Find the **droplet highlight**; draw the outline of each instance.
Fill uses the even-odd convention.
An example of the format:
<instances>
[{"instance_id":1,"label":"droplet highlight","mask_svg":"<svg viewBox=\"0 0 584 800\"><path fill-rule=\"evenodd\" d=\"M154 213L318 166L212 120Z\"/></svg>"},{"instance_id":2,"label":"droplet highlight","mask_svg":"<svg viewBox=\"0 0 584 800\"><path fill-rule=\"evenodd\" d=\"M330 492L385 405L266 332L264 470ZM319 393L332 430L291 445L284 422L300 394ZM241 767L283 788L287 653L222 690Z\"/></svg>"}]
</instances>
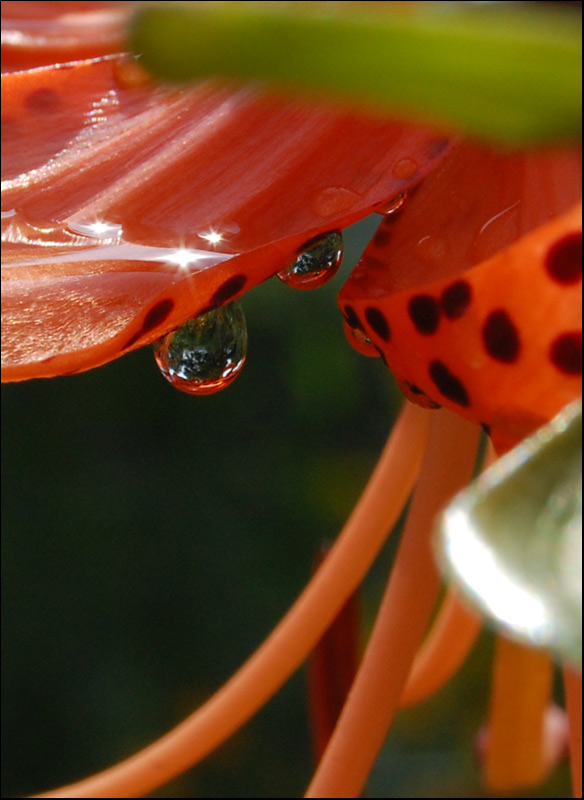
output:
<instances>
[{"instance_id":1,"label":"droplet highlight","mask_svg":"<svg viewBox=\"0 0 584 800\"><path fill-rule=\"evenodd\" d=\"M215 393L227 387L239 374L245 361L247 352L247 328L244 314L239 300L218 308L193 318L163 337L154 344L155 360L162 374L176 389L191 394L203 395Z\"/></svg>"},{"instance_id":2,"label":"droplet highlight","mask_svg":"<svg viewBox=\"0 0 584 800\"><path fill-rule=\"evenodd\" d=\"M336 273L341 263L343 254L343 239L340 231L334 231L323 235L311 241L299 254L296 260L290 266L276 274L279 279L295 289L308 290L320 287L329 281Z\"/></svg>"},{"instance_id":3,"label":"droplet highlight","mask_svg":"<svg viewBox=\"0 0 584 800\"><path fill-rule=\"evenodd\" d=\"M120 224L99 220L89 222L74 220L70 220L67 224L68 229L74 234L100 240L117 240L121 239L123 232L122 225Z\"/></svg>"},{"instance_id":4,"label":"droplet highlight","mask_svg":"<svg viewBox=\"0 0 584 800\"><path fill-rule=\"evenodd\" d=\"M401 210L404 206L408 197L408 192L404 191L395 196L375 209L376 213L386 216L390 216Z\"/></svg>"}]
</instances>

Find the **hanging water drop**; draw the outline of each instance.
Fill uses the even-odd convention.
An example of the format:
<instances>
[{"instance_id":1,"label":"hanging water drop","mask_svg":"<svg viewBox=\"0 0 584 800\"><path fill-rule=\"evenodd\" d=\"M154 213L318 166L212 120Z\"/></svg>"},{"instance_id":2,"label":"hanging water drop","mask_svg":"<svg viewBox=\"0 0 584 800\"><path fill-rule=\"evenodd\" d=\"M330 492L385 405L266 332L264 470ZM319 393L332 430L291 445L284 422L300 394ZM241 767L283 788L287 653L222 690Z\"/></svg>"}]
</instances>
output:
<instances>
[{"instance_id":1,"label":"hanging water drop","mask_svg":"<svg viewBox=\"0 0 584 800\"><path fill-rule=\"evenodd\" d=\"M401 210L404 206L408 197L408 192L405 191L400 193L384 203L382 205L375 209L376 212L385 216L390 216Z\"/></svg>"},{"instance_id":2,"label":"hanging water drop","mask_svg":"<svg viewBox=\"0 0 584 800\"><path fill-rule=\"evenodd\" d=\"M311 240L291 265L277 274L278 278L293 288L306 290L316 288L325 284L335 275L340 265L343 254L343 240L341 231L333 231L320 236L316 239Z\"/></svg>"},{"instance_id":3,"label":"hanging water drop","mask_svg":"<svg viewBox=\"0 0 584 800\"><path fill-rule=\"evenodd\" d=\"M228 305L217 308L193 318L163 337L154 344L155 360L164 377L176 388L187 393L203 395L218 392L227 386L236 378L244 364L247 352L247 330L245 318L240 302L235 301Z\"/></svg>"}]
</instances>

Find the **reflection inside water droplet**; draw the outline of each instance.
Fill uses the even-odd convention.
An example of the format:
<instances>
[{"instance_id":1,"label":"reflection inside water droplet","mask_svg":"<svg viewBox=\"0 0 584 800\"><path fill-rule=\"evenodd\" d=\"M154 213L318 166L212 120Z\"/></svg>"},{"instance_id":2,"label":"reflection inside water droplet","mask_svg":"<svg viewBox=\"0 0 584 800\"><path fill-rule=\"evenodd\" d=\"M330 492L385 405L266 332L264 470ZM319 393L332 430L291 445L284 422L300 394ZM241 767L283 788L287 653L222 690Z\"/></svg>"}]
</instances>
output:
<instances>
[{"instance_id":1,"label":"reflection inside water droplet","mask_svg":"<svg viewBox=\"0 0 584 800\"><path fill-rule=\"evenodd\" d=\"M404 191L395 196L374 210L377 211L375 212L385 216L389 216L401 210L404 206L408 197L408 192Z\"/></svg>"},{"instance_id":2,"label":"reflection inside water droplet","mask_svg":"<svg viewBox=\"0 0 584 800\"><path fill-rule=\"evenodd\" d=\"M156 342L154 348L155 360L164 377L176 388L187 393L201 395L214 393L226 387L237 377L245 361L247 350L247 329L244 313L238 300L230 304L200 315L188 321Z\"/></svg>"},{"instance_id":3,"label":"reflection inside water droplet","mask_svg":"<svg viewBox=\"0 0 584 800\"><path fill-rule=\"evenodd\" d=\"M333 231L311 241L292 264L277 274L278 278L291 287L299 289L312 289L323 285L335 275L341 263L343 254L343 240L341 231Z\"/></svg>"}]
</instances>

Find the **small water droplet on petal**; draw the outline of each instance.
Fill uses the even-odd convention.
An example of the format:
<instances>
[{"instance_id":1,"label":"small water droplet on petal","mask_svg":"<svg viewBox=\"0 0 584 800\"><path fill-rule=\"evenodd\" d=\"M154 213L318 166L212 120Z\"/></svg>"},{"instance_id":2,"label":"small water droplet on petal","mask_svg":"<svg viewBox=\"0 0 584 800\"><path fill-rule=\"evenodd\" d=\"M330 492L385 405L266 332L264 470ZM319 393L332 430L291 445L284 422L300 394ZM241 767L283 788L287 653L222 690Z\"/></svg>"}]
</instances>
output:
<instances>
[{"instance_id":1,"label":"small water droplet on petal","mask_svg":"<svg viewBox=\"0 0 584 800\"><path fill-rule=\"evenodd\" d=\"M414 254L417 259L430 267L445 258L447 251L447 245L445 240L440 237L432 235L428 235L421 238L414 247Z\"/></svg>"},{"instance_id":2,"label":"small water droplet on petal","mask_svg":"<svg viewBox=\"0 0 584 800\"><path fill-rule=\"evenodd\" d=\"M319 216L325 218L345 213L355 206L362 196L354 191L344 187L328 187L316 193L312 198L310 204L311 210Z\"/></svg>"},{"instance_id":3,"label":"small water droplet on petal","mask_svg":"<svg viewBox=\"0 0 584 800\"><path fill-rule=\"evenodd\" d=\"M138 61L135 57L123 57L114 61L112 67L112 72L114 80L118 88L124 90L141 89L148 88L154 85L154 79Z\"/></svg>"},{"instance_id":4,"label":"small water droplet on petal","mask_svg":"<svg viewBox=\"0 0 584 800\"><path fill-rule=\"evenodd\" d=\"M390 216L401 210L404 206L408 197L408 192L404 191L395 196L375 209L376 212L385 216Z\"/></svg>"},{"instance_id":5,"label":"small water droplet on petal","mask_svg":"<svg viewBox=\"0 0 584 800\"><path fill-rule=\"evenodd\" d=\"M411 158L402 158L395 163L392 169L392 173L395 178L401 180L408 180L414 177L418 171L419 167L418 162Z\"/></svg>"},{"instance_id":6,"label":"small water droplet on petal","mask_svg":"<svg viewBox=\"0 0 584 800\"><path fill-rule=\"evenodd\" d=\"M154 344L155 360L164 377L176 388L187 393L202 395L218 392L226 387L237 377L245 362L247 351L247 328L244 313L238 300L230 304L210 311L187 321L177 329L164 336Z\"/></svg>"},{"instance_id":7,"label":"small water droplet on petal","mask_svg":"<svg viewBox=\"0 0 584 800\"><path fill-rule=\"evenodd\" d=\"M277 274L278 278L293 288L306 290L320 287L329 281L336 273L341 263L343 254L343 240L340 230L324 234L316 240L312 240L291 265Z\"/></svg>"}]
</instances>

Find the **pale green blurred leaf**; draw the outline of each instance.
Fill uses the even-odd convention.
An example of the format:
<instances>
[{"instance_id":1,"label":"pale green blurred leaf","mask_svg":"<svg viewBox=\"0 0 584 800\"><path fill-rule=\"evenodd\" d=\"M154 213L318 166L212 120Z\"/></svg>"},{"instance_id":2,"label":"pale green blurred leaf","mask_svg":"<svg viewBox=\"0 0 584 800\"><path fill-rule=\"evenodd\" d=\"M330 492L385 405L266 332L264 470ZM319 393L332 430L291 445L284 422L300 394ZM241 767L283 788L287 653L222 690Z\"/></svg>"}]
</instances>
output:
<instances>
[{"instance_id":1,"label":"pale green blurred leaf","mask_svg":"<svg viewBox=\"0 0 584 800\"><path fill-rule=\"evenodd\" d=\"M438 539L440 559L448 576L459 585L468 598L510 635L532 645L548 647L574 664L581 663L582 631L582 423L580 401L569 406L549 424L501 459L453 501L442 517Z\"/></svg>"},{"instance_id":2,"label":"pale green blurred leaf","mask_svg":"<svg viewBox=\"0 0 584 800\"><path fill-rule=\"evenodd\" d=\"M470 13L461 2L420 4L433 10L443 9L445 13L389 14L386 3L275 3L267 2L183 3L176 5L167 2L140 10L133 23L132 44L148 69L165 80L186 81L211 76L264 81L280 87L311 93L398 116L435 121L478 136L513 145L577 139L581 136L581 28L578 16L561 9L525 9Z\"/></svg>"}]
</instances>

